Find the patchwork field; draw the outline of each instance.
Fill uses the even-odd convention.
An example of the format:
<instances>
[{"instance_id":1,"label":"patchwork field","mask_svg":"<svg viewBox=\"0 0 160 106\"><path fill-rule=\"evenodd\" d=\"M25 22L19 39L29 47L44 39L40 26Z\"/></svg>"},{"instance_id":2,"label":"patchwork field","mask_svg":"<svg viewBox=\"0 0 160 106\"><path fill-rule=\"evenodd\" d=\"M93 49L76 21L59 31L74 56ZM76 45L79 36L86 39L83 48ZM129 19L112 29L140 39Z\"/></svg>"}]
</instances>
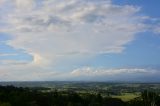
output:
<instances>
[{"instance_id":1,"label":"patchwork field","mask_svg":"<svg viewBox=\"0 0 160 106\"><path fill-rule=\"evenodd\" d=\"M140 92L139 94L137 93L124 93L120 95L111 96L114 98L118 98L126 102L127 101L129 101L140 96Z\"/></svg>"}]
</instances>

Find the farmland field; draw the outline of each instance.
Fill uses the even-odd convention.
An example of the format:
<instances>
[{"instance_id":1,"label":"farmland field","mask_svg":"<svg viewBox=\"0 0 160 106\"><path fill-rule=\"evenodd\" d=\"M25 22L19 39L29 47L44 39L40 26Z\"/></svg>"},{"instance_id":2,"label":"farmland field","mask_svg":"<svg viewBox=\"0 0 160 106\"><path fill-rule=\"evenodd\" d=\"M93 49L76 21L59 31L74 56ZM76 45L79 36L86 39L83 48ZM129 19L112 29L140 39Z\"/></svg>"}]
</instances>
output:
<instances>
[{"instance_id":1,"label":"farmland field","mask_svg":"<svg viewBox=\"0 0 160 106\"><path fill-rule=\"evenodd\" d=\"M143 106L144 103L142 98L142 94L146 95L156 95L154 96L158 98L152 101L158 104L155 106L159 106L160 100L160 84L156 83L122 83L100 82L0 82L0 105L11 106L56 106L104 106ZM63 99L64 101L61 100Z\"/></svg>"},{"instance_id":2,"label":"farmland field","mask_svg":"<svg viewBox=\"0 0 160 106\"><path fill-rule=\"evenodd\" d=\"M140 96L140 92L139 94L137 93L122 93L124 94L113 96L115 95L111 96L114 98L118 98L124 101L129 101L134 99Z\"/></svg>"}]
</instances>

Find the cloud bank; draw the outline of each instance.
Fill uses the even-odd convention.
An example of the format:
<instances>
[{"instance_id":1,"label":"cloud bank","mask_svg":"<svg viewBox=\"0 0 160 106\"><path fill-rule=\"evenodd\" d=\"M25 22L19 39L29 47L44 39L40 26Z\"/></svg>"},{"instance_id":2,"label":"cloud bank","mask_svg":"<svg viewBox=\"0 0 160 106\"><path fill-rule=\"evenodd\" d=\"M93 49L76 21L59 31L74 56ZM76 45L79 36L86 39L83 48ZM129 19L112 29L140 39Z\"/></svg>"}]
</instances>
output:
<instances>
[{"instance_id":1,"label":"cloud bank","mask_svg":"<svg viewBox=\"0 0 160 106\"><path fill-rule=\"evenodd\" d=\"M32 70L31 74L37 76L33 71L42 70L41 73L55 73L52 72L54 64L58 61L62 61L67 58L68 59L75 58L75 61L84 60L88 57L102 54L111 53L119 53L123 52L127 44L134 40L134 39L137 34L146 30L147 26L145 23L146 17L140 14L140 7L129 5L125 5L121 6L112 4L111 0L48 0L2 0L0 3L1 8L3 8L0 13L2 14L4 10L8 11L0 17L0 23L3 23L4 26L0 25L0 32L9 33L12 39L5 42L5 44L10 46L17 50L22 50L29 55L33 57L32 61L29 61L28 64L20 64L17 62L10 61L9 64L13 63L14 66L10 66L6 68L5 65L0 67L0 70L12 70L12 68L19 70L23 70L22 74L23 73L27 73L28 68ZM108 74L111 72L102 70L95 72L89 72L88 74L95 75L103 73ZM127 70L116 71L110 70L114 73L122 73ZM76 75L81 72L77 71L74 71L71 73ZM9 73L15 74L16 76L17 73L13 71L6 71ZM41 74L41 77L45 76L45 74ZM136 70L131 70L131 72L138 71ZM28 78L19 78L22 79L30 79ZM41 67L48 67L47 69ZM2 79L3 74L1 74ZM13 78L10 76L11 80ZM33 76L33 80L35 77Z\"/></svg>"},{"instance_id":2,"label":"cloud bank","mask_svg":"<svg viewBox=\"0 0 160 106\"><path fill-rule=\"evenodd\" d=\"M39 67L29 67L29 66L24 69L24 67L18 67L19 71L15 66L11 66L7 71L6 67L2 67L0 68L4 70L0 70L0 80L3 81L13 81L14 78L14 81L49 81L47 80L51 81L55 80L56 81L126 81L126 82L130 81L151 82L155 82L160 80L159 76L160 74L159 70L155 69L147 68L149 69L141 68L112 68L114 69L101 68L85 67L79 68L72 70L69 72L57 72L50 70L45 69L47 68Z\"/></svg>"},{"instance_id":3,"label":"cloud bank","mask_svg":"<svg viewBox=\"0 0 160 106\"><path fill-rule=\"evenodd\" d=\"M13 39L7 42L7 44L17 49L23 49L29 54L33 56L33 60L36 64L43 63L43 61L47 61L51 62L55 57L60 56L79 54L88 54L111 53L118 53L123 51L126 44L133 40L135 35L143 30L145 26L143 23L143 16L138 15L140 8L128 5L124 6L113 5L110 0L93 1L91 0L52 0L54 1L47 0L43 1L29 0L25 1L19 0L15 0L13 4L14 8L10 14L9 12L3 21L6 22L7 29L3 29L12 35Z\"/></svg>"},{"instance_id":4,"label":"cloud bank","mask_svg":"<svg viewBox=\"0 0 160 106\"><path fill-rule=\"evenodd\" d=\"M71 76L77 80L78 80L82 81L81 80L98 81L107 81L105 80L110 81L142 81L147 82L145 81L149 82L156 81L157 79L153 77L160 75L160 72L158 70L154 69L137 68L120 68L114 69L116 68L112 69L100 68L86 67L82 67L84 68L79 68L74 70L71 72Z\"/></svg>"}]
</instances>

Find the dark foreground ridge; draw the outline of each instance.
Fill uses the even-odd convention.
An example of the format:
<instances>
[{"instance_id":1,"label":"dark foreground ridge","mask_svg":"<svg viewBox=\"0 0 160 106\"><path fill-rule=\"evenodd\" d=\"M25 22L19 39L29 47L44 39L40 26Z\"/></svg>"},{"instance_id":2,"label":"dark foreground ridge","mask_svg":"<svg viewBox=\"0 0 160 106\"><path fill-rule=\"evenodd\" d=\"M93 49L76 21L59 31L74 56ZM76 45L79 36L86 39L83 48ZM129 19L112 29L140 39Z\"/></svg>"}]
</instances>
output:
<instances>
[{"instance_id":1,"label":"dark foreground ridge","mask_svg":"<svg viewBox=\"0 0 160 106\"><path fill-rule=\"evenodd\" d=\"M26 88L10 86L0 86L0 106L160 106L160 97L158 93L147 91L143 91L140 96L132 100L125 102L120 99L116 98L113 98L109 96L108 97L104 97L99 93L94 94L88 93L76 93L72 91L58 91L55 89L51 91L46 90L48 89L42 88Z\"/></svg>"}]
</instances>

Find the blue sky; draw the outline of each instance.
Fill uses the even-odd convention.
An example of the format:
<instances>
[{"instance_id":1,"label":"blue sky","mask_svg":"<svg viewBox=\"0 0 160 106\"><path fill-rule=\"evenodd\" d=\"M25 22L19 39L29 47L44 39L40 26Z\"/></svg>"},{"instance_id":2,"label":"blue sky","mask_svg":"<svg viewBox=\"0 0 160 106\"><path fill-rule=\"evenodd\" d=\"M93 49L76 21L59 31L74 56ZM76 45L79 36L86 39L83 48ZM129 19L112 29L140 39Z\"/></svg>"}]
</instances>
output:
<instances>
[{"instance_id":1,"label":"blue sky","mask_svg":"<svg viewBox=\"0 0 160 106\"><path fill-rule=\"evenodd\" d=\"M142 0L68 0L26 0L28 1L20 0L2 0L0 3L0 80L3 81L50 80L78 80L101 81L114 81L118 80L125 81L155 81L159 82L160 68L160 14L158 11L160 8L160 0L150 0L146 1Z\"/></svg>"}]
</instances>

